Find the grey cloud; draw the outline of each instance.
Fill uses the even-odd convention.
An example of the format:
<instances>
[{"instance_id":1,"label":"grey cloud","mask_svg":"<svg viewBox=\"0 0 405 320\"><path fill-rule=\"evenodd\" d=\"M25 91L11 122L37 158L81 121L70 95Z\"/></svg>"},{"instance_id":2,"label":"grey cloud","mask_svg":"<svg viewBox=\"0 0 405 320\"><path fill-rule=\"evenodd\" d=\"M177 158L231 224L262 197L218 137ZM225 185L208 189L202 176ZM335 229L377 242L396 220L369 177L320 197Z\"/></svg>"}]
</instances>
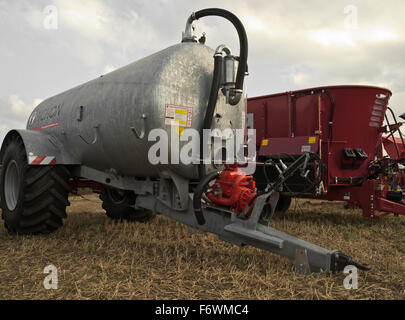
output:
<instances>
[{"instance_id":1,"label":"grey cloud","mask_svg":"<svg viewBox=\"0 0 405 320\"><path fill-rule=\"evenodd\" d=\"M0 0L0 110L0 133L3 127L24 126L26 121L17 117L11 112L10 96L16 95L29 106L37 98L44 99L98 76L111 69L120 67L180 41L186 19L193 11L208 7L221 7L233 11L245 24L249 38L249 62L250 76L248 80L249 96L253 96L321 85L348 84L366 84L387 86L395 92L392 100L398 113L405 102L405 83L403 54L405 46L403 13L405 9L405 2L392 0L383 2L359 0L349 1L358 8L358 25L357 36L344 34L344 9L348 1L299 0L201 1L197 3L185 0L161 1L122 0L79 1L73 0ZM233 28L225 19L207 18L196 23L197 33L207 32L208 46L215 47L223 43L229 44L234 52L239 51L238 42ZM43 28L43 9L52 3L59 9L59 30L50 31ZM328 46L314 40L310 35L319 31L326 32L327 41L346 36L355 41L355 46L338 44ZM369 38L374 29L396 33L394 38L373 43ZM83 15L70 20L75 12Z\"/></svg>"}]
</instances>

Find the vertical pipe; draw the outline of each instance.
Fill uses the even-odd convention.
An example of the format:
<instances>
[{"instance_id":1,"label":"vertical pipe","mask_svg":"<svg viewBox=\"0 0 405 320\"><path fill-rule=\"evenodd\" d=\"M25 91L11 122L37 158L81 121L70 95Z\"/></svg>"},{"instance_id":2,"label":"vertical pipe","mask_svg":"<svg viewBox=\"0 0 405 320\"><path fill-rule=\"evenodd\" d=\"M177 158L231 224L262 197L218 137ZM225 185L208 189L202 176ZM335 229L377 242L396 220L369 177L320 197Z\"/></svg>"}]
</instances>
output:
<instances>
[{"instance_id":1,"label":"vertical pipe","mask_svg":"<svg viewBox=\"0 0 405 320\"><path fill-rule=\"evenodd\" d=\"M321 118L321 95L319 95L318 100L318 124L319 124L318 128L318 132L315 134L317 134L321 135L322 131Z\"/></svg>"},{"instance_id":2,"label":"vertical pipe","mask_svg":"<svg viewBox=\"0 0 405 320\"><path fill-rule=\"evenodd\" d=\"M288 135L289 137L293 137L293 131L292 126L293 128L292 109L292 94L293 93L289 92L287 94L287 101L288 109L287 107L288 113Z\"/></svg>"}]
</instances>

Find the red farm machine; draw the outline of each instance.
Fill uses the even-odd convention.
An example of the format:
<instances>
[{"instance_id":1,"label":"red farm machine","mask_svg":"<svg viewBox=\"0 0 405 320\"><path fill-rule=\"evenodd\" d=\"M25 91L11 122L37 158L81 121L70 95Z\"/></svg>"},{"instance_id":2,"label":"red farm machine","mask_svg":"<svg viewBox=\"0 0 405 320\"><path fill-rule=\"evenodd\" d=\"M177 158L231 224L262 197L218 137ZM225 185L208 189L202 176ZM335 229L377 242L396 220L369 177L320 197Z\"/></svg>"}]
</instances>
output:
<instances>
[{"instance_id":1,"label":"red farm machine","mask_svg":"<svg viewBox=\"0 0 405 320\"><path fill-rule=\"evenodd\" d=\"M256 129L256 137L258 162L255 178L259 190L265 188L281 174L286 167L301 157L305 157L305 168L297 171L285 181L282 187L280 200L277 206L277 211L286 211L290 205L292 197L311 198L333 201L347 201L347 207L357 206L362 208L364 217L378 218L388 214L405 215L402 188L405 182L402 162L405 158L405 143L394 114L388 105L392 93L387 89L368 86L330 86L256 97L248 100L248 126ZM389 156L383 156L382 146L383 144ZM391 124L387 116L389 111L392 116Z\"/></svg>"}]
</instances>

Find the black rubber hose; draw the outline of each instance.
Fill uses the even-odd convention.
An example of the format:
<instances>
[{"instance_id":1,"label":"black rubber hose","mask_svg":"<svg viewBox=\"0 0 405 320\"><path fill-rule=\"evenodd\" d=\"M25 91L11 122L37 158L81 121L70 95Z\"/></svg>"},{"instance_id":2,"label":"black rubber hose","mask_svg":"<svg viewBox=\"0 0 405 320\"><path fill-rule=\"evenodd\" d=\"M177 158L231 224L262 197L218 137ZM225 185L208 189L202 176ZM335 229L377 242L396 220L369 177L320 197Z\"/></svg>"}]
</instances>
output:
<instances>
[{"instance_id":1,"label":"black rubber hose","mask_svg":"<svg viewBox=\"0 0 405 320\"><path fill-rule=\"evenodd\" d=\"M236 90L243 90L244 83L245 73L247 69L248 49L248 44L247 35L244 27L241 21L232 13L226 10L217 8L209 8L197 12L190 16L188 21L190 24L194 21L207 16L219 16L224 18L228 20L233 24L237 31L239 37L240 47L239 65L238 66L236 81ZM240 101L242 97L241 93L236 94L235 98L230 100L231 105L237 105Z\"/></svg>"},{"instance_id":2,"label":"black rubber hose","mask_svg":"<svg viewBox=\"0 0 405 320\"><path fill-rule=\"evenodd\" d=\"M218 97L218 93L220 88L222 71L222 52L221 55L215 55L214 70L213 79L210 94L207 108L203 124L203 129L211 129L212 123L213 118Z\"/></svg>"},{"instance_id":3,"label":"black rubber hose","mask_svg":"<svg viewBox=\"0 0 405 320\"><path fill-rule=\"evenodd\" d=\"M208 104L205 115L201 132L200 137L204 137L203 136L204 129L211 129L213 119L219 92L221 80L222 70L222 54L215 55L214 70L212 84ZM199 173L200 179L205 175L204 168L204 164L201 164L199 168ZM203 157L204 153L204 142L202 138L200 140L200 153Z\"/></svg>"},{"instance_id":4,"label":"black rubber hose","mask_svg":"<svg viewBox=\"0 0 405 320\"><path fill-rule=\"evenodd\" d=\"M191 15L187 22L190 24L194 21L207 16L220 16L230 21L235 27L238 33L240 45L240 52L238 69L237 73L235 89L241 92L236 92L234 97L229 100L231 105L236 105L241 101L245 75L247 69L248 49L248 42L246 32L242 23L236 16L227 10L215 8L210 8L199 11ZM222 53L215 56L215 60L214 73L209 100L203 124L202 131L205 129L211 129L212 123L221 82L222 68L223 57L222 59ZM213 172L205 176L204 175L204 167L202 163L200 166L200 176L201 180L194 192L193 205L196 218L199 225L204 225L206 222L202 212L201 205L202 195L208 183L219 177L220 173L218 172ZM201 155L203 155L203 143L201 138L201 143L200 147Z\"/></svg>"},{"instance_id":5,"label":"black rubber hose","mask_svg":"<svg viewBox=\"0 0 405 320\"><path fill-rule=\"evenodd\" d=\"M206 222L202 211L202 201L201 203L203 192L204 194L205 189L210 182L218 178L220 174L220 172L211 172L202 179L194 191L193 202L194 213L196 218L199 225L205 225Z\"/></svg>"}]
</instances>

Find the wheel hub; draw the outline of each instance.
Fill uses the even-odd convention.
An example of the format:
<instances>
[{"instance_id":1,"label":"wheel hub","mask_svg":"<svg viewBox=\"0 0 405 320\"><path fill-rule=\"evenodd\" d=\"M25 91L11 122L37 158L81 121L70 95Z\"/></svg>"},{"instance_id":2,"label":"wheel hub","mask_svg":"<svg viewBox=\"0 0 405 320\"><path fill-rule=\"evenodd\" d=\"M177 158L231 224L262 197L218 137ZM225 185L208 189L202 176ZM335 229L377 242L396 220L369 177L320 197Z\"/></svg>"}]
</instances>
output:
<instances>
[{"instance_id":1,"label":"wheel hub","mask_svg":"<svg viewBox=\"0 0 405 320\"><path fill-rule=\"evenodd\" d=\"M10 211L14 211L16 208L18 203L18 199L20 194L20 174L18 168L17 161L13 160L9 162L9 163L6 169L5 177L4 192L5 201L7 206Z\"/></svg>"},{"instance_id":2,"label":"wheel hub","mask_svg":"<svg viewBox=\"0 0 405 320\"><path fill-rule=\"evenodd\" d=\"M109 197L114 204L119 205L125 203L127 196L125 191L117 189L109 188L107 190Z\"/></svg>"}]
</instances>

